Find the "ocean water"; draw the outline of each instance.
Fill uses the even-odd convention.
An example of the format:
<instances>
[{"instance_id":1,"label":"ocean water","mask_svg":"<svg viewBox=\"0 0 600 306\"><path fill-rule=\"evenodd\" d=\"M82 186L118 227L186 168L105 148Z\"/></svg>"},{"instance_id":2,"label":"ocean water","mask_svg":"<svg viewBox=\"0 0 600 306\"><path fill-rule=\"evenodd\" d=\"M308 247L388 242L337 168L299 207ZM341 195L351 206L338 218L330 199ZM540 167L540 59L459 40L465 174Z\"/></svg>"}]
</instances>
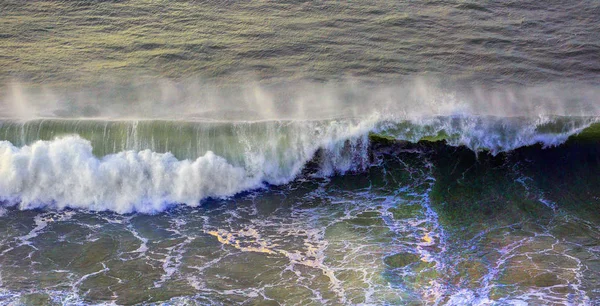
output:
<instances>
[{"instance_id":1,"label":"ocean water","mask_svg":"<svg viewBox=\"0 0 600 306\"><path fill-rule=\"evenodd\" d=\"M27 2L4 0L0 8L0 304L23 305L581 305L600 305L600 4L596 1L561 2L555 1L368 1L45 1Z\"/></svg>"}]
</instances>

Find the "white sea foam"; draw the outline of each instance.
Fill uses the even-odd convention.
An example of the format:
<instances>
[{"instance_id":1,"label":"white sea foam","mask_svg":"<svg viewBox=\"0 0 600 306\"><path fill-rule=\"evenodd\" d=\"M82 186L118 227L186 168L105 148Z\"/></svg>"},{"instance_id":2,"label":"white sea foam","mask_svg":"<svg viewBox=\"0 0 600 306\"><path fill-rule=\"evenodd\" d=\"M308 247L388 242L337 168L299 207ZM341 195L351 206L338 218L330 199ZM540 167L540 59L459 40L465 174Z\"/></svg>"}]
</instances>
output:
<instances>
[{"instance_id":1,"label":"white sea foam","mask_svg":"<svg viewBox=\"0 0 600 306\"><path fill-rule=\"evenodd\" d=\"M96 210L110 210L122 213L137 211L150 213L163 210L169 203L184 203L195 206L202 199L208 197L225 197L247 189L260 187L261 182L260 177L248 177L244 169L230 165L224 159L209 152L194 161L179 161L170 154L158 154L147 150L139 152L128 151L98 159L92 153L92 148L89 142L78 137L67 137L48 142L41 141L19 149L6 142L0 142L0 188L0 196L5 200L16 203L22 208L27 209L48 206L60 209L68 207Z\"/></svg>"}]
</instances>

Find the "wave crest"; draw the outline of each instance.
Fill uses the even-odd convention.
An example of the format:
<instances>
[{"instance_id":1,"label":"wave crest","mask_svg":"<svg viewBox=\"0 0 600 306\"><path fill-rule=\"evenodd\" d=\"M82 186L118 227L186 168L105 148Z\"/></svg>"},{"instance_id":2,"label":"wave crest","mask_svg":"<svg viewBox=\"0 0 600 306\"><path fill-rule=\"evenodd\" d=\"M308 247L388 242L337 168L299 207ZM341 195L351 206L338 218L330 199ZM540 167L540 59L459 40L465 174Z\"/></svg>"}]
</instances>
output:
<instances>
[{"instance_id":1,"label":"wave crest","mask_svg":"<svg viewBox=\"0 0 600 306\"><path fill-rule=\"evenodd\" d=\"M309 162L316 165L316 176L326 176L365 169L370 163L370 136L377 135L396 141L418 142L424 140L443 140L450 146L467 146L476 152L484 150L495 154L539 143L545 146L556 146L598 121L597 117L571 117L503 118L487 116L459 116L401 119L381 115L360 120L354 119L315 121L279 121L221 124L162 122L114 122L51 120L20 123L11 122L0 124L0 133L13 141L0 141L0 200L24 209L47 207L56 209L77 208L100 211L156 213L178 203L196 207L205 198L226 198L244 191L261 188L269 184L278 185L288 183L297 178ZM105 146L103 154L95 153L96 146ZM61 130L65 136L51 137ZM36 140L45 136L54 140ZM172 149L180 155L170 153Z\"/></svg>"}]
</instances>

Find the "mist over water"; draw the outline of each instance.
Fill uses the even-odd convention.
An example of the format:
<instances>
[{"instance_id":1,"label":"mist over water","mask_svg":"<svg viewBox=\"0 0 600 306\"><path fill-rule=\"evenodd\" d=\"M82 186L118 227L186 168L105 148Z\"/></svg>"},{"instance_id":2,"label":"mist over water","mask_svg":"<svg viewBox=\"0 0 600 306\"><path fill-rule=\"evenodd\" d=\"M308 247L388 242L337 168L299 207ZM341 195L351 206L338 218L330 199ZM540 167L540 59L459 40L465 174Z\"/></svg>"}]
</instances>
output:
<instances>
[{"instance_id":1,"label":"mist over water","mask_svg":"<svg viewBox=\"0 0 600 306\"><path fill-rule=\"evenodd\" d=\"M469 85L445 82L438 79L413 78L390 84L371 83L357 80L320 83L303 81L266 84L256 82L234 85L225 85L195 80L181 81L161 81L106 84L98 87L74 89L28 88L15 81L4 86L1 113L4 117L24 120L42 118L82 119L87 118L144 120L149 119L212 121L308 120L339 118L368 117L376 112L390 117L409 118L462 115L467 116L530 117L543 116L595 116L599 114L599 91L596 85L581 83L552 83L528 86L503 85L499 86Z\"/></svg>"}]
</instances>

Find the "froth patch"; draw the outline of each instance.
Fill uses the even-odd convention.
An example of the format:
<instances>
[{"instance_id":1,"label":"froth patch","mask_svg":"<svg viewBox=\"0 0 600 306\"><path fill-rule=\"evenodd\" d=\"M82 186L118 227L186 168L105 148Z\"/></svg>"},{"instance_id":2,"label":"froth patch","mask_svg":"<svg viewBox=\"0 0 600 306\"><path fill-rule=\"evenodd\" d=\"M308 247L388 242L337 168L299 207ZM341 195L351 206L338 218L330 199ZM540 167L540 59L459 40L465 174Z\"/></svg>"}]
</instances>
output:
<instances>
[{"instance_id":1,"label":"froth patch","mask_svg":"<svg viewBox=\"0 0 600 306\"><path fill-rule=\"evenodd\" d=\"M7 142L0 142L0 174L3 178L0 182L0 199L25 209L48 207L62 209L68 207L101 211L109 210L121 213L136 211L150 213L161 211L174 202L195 206L203 199L210 197L219 198L227 197L248 189L260 187L263 179L259 176L249 176L244 168L231 165L223 158L209 152L195 160L178 160L169 153L161 154L146 150L138 152L126 151L99 159L92 154L92 145L86 140L72 136L49 141L39 141L29 146L18 148Z\"/></svg>"}]
</instances>

